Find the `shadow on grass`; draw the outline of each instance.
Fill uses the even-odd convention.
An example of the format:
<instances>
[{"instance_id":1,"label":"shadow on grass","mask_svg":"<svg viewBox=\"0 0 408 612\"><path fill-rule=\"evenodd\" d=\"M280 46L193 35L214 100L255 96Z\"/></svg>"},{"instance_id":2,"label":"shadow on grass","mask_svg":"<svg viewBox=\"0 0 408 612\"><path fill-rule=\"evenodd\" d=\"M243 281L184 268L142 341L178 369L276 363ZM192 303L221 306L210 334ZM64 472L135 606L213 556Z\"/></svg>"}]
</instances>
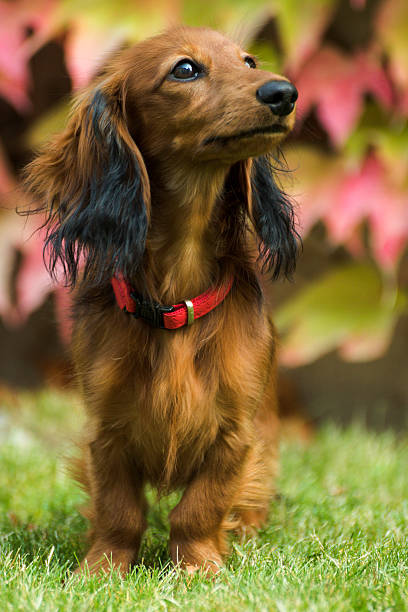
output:
<instances>
[{"instance_id":1,"label":"shadow on grass","mask_svg":"<svg viewBox=\"0 0 408 612\"><path fill-rule=\"evenodd\" d=\"M38 562L46 561L52 548L53 560L71 571L76 569L78 563L85 555L89 543L87 535L88 523L79 512L71 507L66 509L57 509L48 521L44 516L44 522L33 523L20 521L14 514L10 513L0 520L0 548L2 555L10 554L24 557L26 563L31 563L34 559ZM158 500L150 489L147 493L150 504L148 519L149 526L144 535L135 566L141 565L154 569L160 569L169 564L170 558L168 550L169 529L168 514L178 499L178 494L173 494Z\"/></svg>"}]
</instances>

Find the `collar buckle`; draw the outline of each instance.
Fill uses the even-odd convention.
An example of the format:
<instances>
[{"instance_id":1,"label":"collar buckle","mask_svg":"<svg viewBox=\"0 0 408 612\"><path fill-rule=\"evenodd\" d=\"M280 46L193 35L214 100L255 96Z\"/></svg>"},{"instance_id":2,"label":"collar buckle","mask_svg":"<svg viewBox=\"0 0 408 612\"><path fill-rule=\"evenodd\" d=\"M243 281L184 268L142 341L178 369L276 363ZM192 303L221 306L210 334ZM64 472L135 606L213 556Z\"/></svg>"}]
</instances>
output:
<instances>
[{"instance_id":1,"label":"collar buckle","mask_svg":"<svg viewBox=\"0 0 408 612\"><path fill-rule=\"evenodd\" d=\"M135 311L131 314L136 318L141 318L148 322L152 327L165 329L163 315L174 311L175 310L174 306L164 306L156 302L144 299L140 296L134 293L130 293L131 297L134 301L137 307Z\"/></svg>"}]
</instances>

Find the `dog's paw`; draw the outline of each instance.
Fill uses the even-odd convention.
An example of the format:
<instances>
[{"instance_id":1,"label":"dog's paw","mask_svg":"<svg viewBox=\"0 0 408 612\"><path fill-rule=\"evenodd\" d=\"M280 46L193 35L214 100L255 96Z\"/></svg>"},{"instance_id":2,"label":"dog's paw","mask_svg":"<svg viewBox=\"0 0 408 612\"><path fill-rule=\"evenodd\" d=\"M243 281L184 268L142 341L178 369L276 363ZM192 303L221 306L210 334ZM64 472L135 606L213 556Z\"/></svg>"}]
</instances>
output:
<instances>
[{"instance_id":1,"label":"dog's paw","mask_svg":"<svg viewBox=\"0 0 408 612\"><path fill-rule=\"evenodd\" d=\"M212 576L218 573L223 565L222 557L215 540L210 538L205 540L196 540L172 541L170 545L171 556L174 564L183 569L190 575L200 572L208 576Z\"/></svg>"},{"instance_id":2,"label":"dog's paw","mask_svg":"<svg viewBox=\"0 0 408 612\"><path fill-rule=\"evenodd\" d=\"M84 559L74 573L83 575L94 574L108 574L115 571L124 577L130 570L135 553L135 551L130 549L120 549L110 547L104 543L95 542Z\"/></svg>"}]
</instances>

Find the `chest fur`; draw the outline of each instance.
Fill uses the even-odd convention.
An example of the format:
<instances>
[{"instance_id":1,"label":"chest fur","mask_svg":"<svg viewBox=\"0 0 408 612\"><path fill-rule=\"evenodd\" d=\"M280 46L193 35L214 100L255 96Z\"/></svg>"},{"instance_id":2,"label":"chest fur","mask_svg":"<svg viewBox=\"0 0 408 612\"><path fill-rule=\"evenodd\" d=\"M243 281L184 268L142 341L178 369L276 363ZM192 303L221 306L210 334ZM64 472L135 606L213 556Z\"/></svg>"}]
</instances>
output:
<instances>
[{"instance_id":1,"label":"chest fur","mask_svg":"<svg viewBox=\"0 0 408 612\"><path fill-rule=\"evenodd\" d=\"M146 327L137 326L131 342L128 333L121 343L109 343L109 338L99 345L94 362L81 370L89 373L83 381L88 413L98 422L125 434L130 449L146 478L156 484L164 483L172 487L182 486L189 477L204 462L206 453L219 435L245 420L250 422L262 397L272 339L265 315L243 323L231 310L223 321L213 321L213 325L199 325L172 332L150 329L147 337L142 334Z\"/></svg>"}]
</instances>

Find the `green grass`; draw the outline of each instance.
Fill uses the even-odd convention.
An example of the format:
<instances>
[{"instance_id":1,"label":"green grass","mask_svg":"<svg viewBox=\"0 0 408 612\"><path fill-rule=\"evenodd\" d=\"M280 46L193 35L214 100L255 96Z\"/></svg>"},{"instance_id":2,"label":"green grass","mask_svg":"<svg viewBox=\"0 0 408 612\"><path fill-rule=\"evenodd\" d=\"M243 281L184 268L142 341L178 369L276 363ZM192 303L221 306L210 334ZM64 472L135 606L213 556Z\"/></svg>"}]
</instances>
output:
<instances>
[{"instance_id":1,"label":"green grass","mask_svg":"<svg viewBox=\"0 0 408 612\"><path fill-rule=\"evenodd\" d=\"M167 513L176 498L164 499L151 510L150 526L142 546L140 563L124 581L114 573L104 578L81 578L70 573L85 550L86 523L76 508L83 502L83 495L64 472L64 456L72 447L68 439L78 426L79 412L67 395L49 393L24 398L15 405L11 402L0 410L0 610L177 610L289 610L408 610L408 554L407 539L408 505L408 443L390 433L374 434L357 425L343 432L333 426L324 427L307 447L296 441L287 441L282 446L280 489L281 498L272 504L268 525L257 537L244 542L231 538L231 555L224 570L212 581L197 574L190 583L170 564L167 549Z\"/></svg>"}]
</instances>

